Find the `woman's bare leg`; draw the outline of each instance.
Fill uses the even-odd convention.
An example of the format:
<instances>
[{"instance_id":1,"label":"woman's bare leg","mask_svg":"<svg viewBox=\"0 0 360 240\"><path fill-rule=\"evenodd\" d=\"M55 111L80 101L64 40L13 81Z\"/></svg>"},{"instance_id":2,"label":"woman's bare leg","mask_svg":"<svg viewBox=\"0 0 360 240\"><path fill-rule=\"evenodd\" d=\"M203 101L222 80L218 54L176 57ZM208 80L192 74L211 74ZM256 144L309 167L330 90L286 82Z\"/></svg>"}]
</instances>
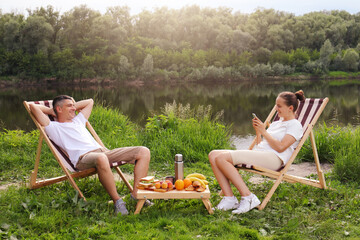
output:
<instances>
[{"instance_id":1,"label":"woman's bare leg","mask_svg":"<svg viewBox=\"0 0 360 240\"><path fill-rule=\"evenodd\" d=\"M219 168L216 160L218 156L224 153L226 153L229 151L225 150L214 150L210 152L208 156L214 174L221 188L224 195L225 196L234 196L234 195L231 188L229 180L222 172Z\"/></svg>"},{"instance_id":2,"label":"woman's bare leg","mask_svg":"<svg viewBox=\"0 0 360 240\"><path fill-rule=\"evenodd\" d=\"M209 160L211 164L214 174L223 192L224 196L234 196L230 184L230 182L236 187L242 196L247 196L251 194L250 190L249 190L238 171L234 166L232 161L231 154L226 150L213 150L209 155Z\"/></svg>"},{"instance_id":3,"label":"woman's bare leg","mask_svg":"<svg viewBox=\"0 0 360 240\"><path fill-rule=\"evenodd\" d=\"M222 152L215 157L215 161L217 168L227 180L227 182L229 181L237 188L240 193L241 196L249 196L251 193L238 171L233 164L232 158L230 153L228 152ZM223 191L225 196L232 196L230 195L226 195L229 194L228 189L224 188Z\"/></svg>"}]
</instances>

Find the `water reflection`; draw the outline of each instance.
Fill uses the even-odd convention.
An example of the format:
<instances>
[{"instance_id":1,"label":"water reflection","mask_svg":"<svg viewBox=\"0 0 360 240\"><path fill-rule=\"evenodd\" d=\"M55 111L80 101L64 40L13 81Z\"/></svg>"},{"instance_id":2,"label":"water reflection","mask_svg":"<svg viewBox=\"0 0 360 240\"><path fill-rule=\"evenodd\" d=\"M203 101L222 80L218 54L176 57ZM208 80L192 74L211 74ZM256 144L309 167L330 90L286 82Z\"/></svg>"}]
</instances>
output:
<instances>
[{"instance_id":1,"label":"water reflection","mask_svg":"<svg viewBox=\"0 0 360 240\"><path fill-rule=\"evenodd\" d=\"M330 101L323 114L320 121L359 125L360 108L359 101L359 84L352 82L339 85L324 81L294 81L285 83L274 82L240 83L174 84L162 84L138 86L121 85L88 87L84 86L68 87L38 87L0 90L0 127L8 129L15 129L32 130L34 126L27 114L22 104L23 100L51 99L55 96L61 94L73 95L75 99L93 98L97 101L112 107L117 108L132 120L142 125L151 114L160 112L165 103L175 101L184 104L188 103L192 106L212 104L214 112L224 110L224 122L232 125L232 129L235 135L244 136L252 132L251 123L251 112L255 112L261 119L265 119L274 104L277 94L282 91L295 91L299 89L303 89L307 97L329 97Z\"/></svg>"}]
</instances>

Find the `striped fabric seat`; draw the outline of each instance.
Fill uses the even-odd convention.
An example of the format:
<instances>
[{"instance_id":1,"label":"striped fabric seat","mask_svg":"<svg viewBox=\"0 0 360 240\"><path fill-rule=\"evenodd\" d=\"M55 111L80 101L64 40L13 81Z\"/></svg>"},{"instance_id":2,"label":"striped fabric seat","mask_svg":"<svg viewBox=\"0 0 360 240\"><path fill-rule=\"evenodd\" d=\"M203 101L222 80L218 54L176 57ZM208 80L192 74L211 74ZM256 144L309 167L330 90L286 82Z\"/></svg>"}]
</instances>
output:
<instances>
[{"instance_id":1,"label":"striped fabric seat","mask_svg":"<svg viewBox=\"0 0 360 240\"><path fill-rule=\"evenodd\" d=\"M45 100L43 101L29 101L26 103L31 104L36 104L43 105L47 107L51 108L53 107L52 102L52 100ZM56 120L56 118L50 115L48 115L49 119L52 121Z\"/></svg>"},{"instance_id":2,"label":"striped fabric seat","mask_svg":"<svg viewBox=\"0 0 360 240\"><path fill-rule=\"evenodd\" d=\"M325 99L317 98L308 98L304 101L299 103L298 109L297 109L296 113L296 117L303 127L303 133L305 132L308 127L309 123L313 120L316 114L320 108L324 100ZM278 121L279 117L277 113L276 114L273 121Z\"/></svg>"}]
</instances>

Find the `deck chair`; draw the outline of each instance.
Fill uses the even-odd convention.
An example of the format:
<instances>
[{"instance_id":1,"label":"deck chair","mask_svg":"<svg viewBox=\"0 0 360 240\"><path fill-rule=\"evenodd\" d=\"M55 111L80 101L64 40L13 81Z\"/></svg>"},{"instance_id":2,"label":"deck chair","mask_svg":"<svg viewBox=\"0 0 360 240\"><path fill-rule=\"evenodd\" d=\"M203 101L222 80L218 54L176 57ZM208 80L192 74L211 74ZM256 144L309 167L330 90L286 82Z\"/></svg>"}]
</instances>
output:
<instances>
[{"instance_id":1,"label":"deck chair","mask_svg":"<svg viewBox=\"0 0 360 240\"><path fill-rule=\"evenodd\" d=\"M52 100L47 100L45 101L36 101L32 102L24 101L23 103L30 116L34 122L40 132L37 150L36 154L35 165L34 169L31 174L29 188L31 189L35 189L63 181L68 180L74 189L78 192L80 197L86 201L86 199L74 180L74 178L81 178L93 175L97 173L96 168L92 168L81 171L78 170L74 167L65 151L64 151L58 146L53 142L51 141L45 132L44 127L37 121L35 117L32 113L30 109L29 104L33 103L36 104L44 105L48 107L52 107ZM43 141L44 140L49 147L52 153L62 169L64 171L65 175L53 178L42 180L37 180L37 175L40 162L40 158ZM115 169L129 190L132 192L133 188L125 177L125 176L120 169L119 166L125 164L125 162L115 162L110 166ZM89 122L87 122L86 126L95 139L101 146L105 147L101 140ZM51 116L49 116L50 120L52 121L56 120Z\"/></svg>"},{"instance_id":2,"label":"deck chair","mask_svg":"<svg viewBox=\"0 0 360 240\"><path fill-rule=\"evenodd\" d=\"M276 179L272 187L259 207L260 210L264 209L267 204L279 185L283 180L292 183L300 183L323 189L327 188L323 172L320 165L313 130L314 126L329 100L328 98L320 99L308 98L299 104L296 114L297 118L301 123L303 127L303 135L297 147L294 151L291 157L284 167L277 171L270 170L262 167L251 165L237 165L236 168L246 171ZM292 164L304 143L310 135L310 139L317 171L318 180L286 174ZM275 105L266 119L265 123L268 127L271 120L275 121L280 120L276 112L276 108ZM249 148L251 150L255 145L256 140L255 138Z\"/></svg>"}]
</instances>

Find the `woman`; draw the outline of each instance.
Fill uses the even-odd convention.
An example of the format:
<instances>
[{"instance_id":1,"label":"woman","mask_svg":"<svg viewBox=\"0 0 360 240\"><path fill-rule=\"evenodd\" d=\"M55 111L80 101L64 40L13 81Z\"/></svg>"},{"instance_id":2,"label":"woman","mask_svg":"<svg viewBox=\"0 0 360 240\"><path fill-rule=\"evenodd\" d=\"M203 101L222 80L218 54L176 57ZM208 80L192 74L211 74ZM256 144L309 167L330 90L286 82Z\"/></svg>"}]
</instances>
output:
<instances>
[{"instance_id":1,"label":"woman","mask_svg":"<svg viewBox=\"0 0 360 240\"><path fill-rule=\"evenodd\" d=\"M302 125L296 118L295 113L297 109L299 101L304 101L305 97L303 91L301 90L295 93L289 92L283 92L279 94L276 100L276 109L281 120L273 122L267 130L264 123L256 117L252 120L253 126L257 134L262 136L262 140L251 150L214 150L210 152L209 159L214 174L223 192L224 196L220 203L214 208L223 211L234 209L232 213L237 214L244 213L258 206L260 202L256 195L250 192L238 171L233 165L248 164L264 167L273 170L277 170L284 166L291 156L298 143L302 136ZM240 204L233 193L230 184L230 182L237 188L241 196Z\"/></svg>"}]
</instances>

